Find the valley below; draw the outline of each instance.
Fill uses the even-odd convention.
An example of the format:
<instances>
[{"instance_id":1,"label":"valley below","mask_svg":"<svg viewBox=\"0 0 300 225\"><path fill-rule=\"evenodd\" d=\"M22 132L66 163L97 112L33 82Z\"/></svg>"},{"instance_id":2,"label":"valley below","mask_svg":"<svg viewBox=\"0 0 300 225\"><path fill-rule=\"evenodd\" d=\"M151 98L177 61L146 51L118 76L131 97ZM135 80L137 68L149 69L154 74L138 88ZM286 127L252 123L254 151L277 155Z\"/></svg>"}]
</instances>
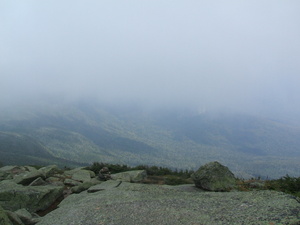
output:
<instances>
[{"instance_id":1,"label":"valley below","mask_svg":"<svg viewBox=\"0 0 300 225\"><path fill-rule=\"evenodd\" d=\"M174 170L179 169L193 170L210 161L218 161L230 168L237 177L246 178L256 177L267 178L278 178L287 174L291 176L299 176L300 166L300 128L282 122L245 114L217 113L194 113L177 110L154 111L150 112L137 108L110 107L100 104L79 103L66 105L47 106L36 109L19 110L12 113L3 114L0 121L0 162L4 165L41 165L56 164L62 167L67 166L73 167L83 165L90 165L94 162L124 164L132 166L143 165L153 165L170 168Z\"/></svg>"}]
</instances>

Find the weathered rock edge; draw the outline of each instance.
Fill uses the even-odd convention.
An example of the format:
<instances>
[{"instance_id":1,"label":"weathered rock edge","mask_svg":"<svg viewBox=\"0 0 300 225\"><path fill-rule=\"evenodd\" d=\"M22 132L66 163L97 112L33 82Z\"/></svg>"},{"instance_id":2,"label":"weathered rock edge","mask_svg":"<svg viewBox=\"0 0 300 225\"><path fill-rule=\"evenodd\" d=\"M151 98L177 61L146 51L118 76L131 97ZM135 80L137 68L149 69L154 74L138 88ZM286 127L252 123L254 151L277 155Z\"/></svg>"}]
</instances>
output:
<instances>
[{"instance_id":1,"label":"weathered rock edge","mask_svg":"<svg viewBox=\"0 0 300 225\"><path fill-rule=\"evenodd\" d=\"M280 192L270 191L232 192L204 192L190 185L176 186L178 187L163 185L164 186L154 185L136 184L123 182L117 186L117 181L110 181L106 186L105 181L101 186L107 188L99 188L99 192L89 193L86 191L79 194L72 195L67 198L60 204L59 208L53 211L42 218L38 225L61 225L70 224L74 225L115 224L129 225L142 224L228 224L300 224L300 204L294 197Z\"/></svg>"}]
</instances>

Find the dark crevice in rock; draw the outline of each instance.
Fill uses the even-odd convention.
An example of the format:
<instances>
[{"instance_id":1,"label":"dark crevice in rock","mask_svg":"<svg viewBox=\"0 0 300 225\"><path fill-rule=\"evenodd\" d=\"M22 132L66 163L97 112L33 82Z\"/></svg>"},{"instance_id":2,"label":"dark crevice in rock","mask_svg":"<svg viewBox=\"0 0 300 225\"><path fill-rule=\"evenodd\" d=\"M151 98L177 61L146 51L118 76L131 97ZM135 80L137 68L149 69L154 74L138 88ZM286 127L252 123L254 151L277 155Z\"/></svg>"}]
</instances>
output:
<instances>
[{"instance_id":1,"label":"dark crevice in rock","mask_svg":"<svg viewBox=\"0 0 300 225\"><path fill-rule=\"evenodd\" d=\"M122 182L121 180L118 185L117 183L116 187L115 185L116 188L120 186Z\"/></svg>"},{"instance_id":2,"label":"dark crevice in rock","mask_svg":"<svg viewBox=\"0 0 300 225\"><path fill-rule=\"evenodd\" d=\"M64 190L62 195L58 198L47 208L43 210L40 210L36 212L38 215L42 217L54 210L57 209L59 204L66 198L71 194L71 192L69 188L70 187L65 186L65 190Z\"/></svg>"},{"instance_id":3,"label":"dark crevice in rock","mask_svg":"<svg viewBox=\"0 0 300 225\"><path fill-rule=\"evenodd\" d=\"M61 202L62 201L64 200L64 196L62 196L60 197L46 209L44 210L40 210L36 212L38 215L42 217L54 210L58 208L58 206Z\"/></svg>"}]
</instances>

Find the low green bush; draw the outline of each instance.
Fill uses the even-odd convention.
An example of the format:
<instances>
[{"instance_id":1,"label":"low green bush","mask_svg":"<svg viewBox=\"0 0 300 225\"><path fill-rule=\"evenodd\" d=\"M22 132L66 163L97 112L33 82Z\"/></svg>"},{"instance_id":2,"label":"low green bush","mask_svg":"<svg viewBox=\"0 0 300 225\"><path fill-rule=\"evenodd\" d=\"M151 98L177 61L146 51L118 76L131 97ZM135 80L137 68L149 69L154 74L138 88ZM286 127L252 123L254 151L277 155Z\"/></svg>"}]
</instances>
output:
<instances>
[{"instance_id":1,"label":"low green bush","mask_svg":"<svg viewBox=\"0 0 300 225\"><path fill-rule=\"evenodd\" d=\"M173 175L168 175L167 177L166 175L164 182L165 180L165 184L170 185L176 185L187 184L194 183L189 180L181 177L180 177Z\"/></svg>"},{"instance_id":2,"label":"low green bush","mask_svg":"<svg viewBox=\"0 0 300 225\"><path fill-rule=\"evenodd\" d=\"M278 179L266 181L265 185L267 189L272 190L280 191L300 197L300 177L296 178L297 177L291 177L288 175Z\"/></svg>"}]
</instances>

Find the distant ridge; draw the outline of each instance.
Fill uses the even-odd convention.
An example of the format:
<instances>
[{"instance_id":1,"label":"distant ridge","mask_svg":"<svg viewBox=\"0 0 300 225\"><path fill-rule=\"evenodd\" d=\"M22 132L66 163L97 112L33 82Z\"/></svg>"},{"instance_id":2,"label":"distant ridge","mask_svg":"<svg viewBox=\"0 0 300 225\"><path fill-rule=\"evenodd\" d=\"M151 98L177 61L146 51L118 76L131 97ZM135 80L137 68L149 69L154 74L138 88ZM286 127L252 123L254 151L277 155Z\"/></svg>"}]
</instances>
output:
<instances>
[{"instance_id":1,"label":"distant ridge","mask_svg":"<svg viewBox=\"0 0 300 225\"><path fill-rule=\"evenodd\" d=\"M109 107L98 104L85 103L79 104L60 105L53 107L44 107L37 110L18 111L18 114L3 116L0 121L0 161L5 164L48 164L52 162L56 164L60 160L60 164L90 164L94 162L100 162L124 164L136 166L143 164L167 167L173 169L195 169L208 162L217 160L228 167L239 177L251 177L255 176L275 178L288 174L292 176L299 176L300 166L300 128L259 117L240 114L221 113L217 114L208 113L196 114L178 110L158 111L149 112L136 108Z\"/></svg>"}]
</instances>

